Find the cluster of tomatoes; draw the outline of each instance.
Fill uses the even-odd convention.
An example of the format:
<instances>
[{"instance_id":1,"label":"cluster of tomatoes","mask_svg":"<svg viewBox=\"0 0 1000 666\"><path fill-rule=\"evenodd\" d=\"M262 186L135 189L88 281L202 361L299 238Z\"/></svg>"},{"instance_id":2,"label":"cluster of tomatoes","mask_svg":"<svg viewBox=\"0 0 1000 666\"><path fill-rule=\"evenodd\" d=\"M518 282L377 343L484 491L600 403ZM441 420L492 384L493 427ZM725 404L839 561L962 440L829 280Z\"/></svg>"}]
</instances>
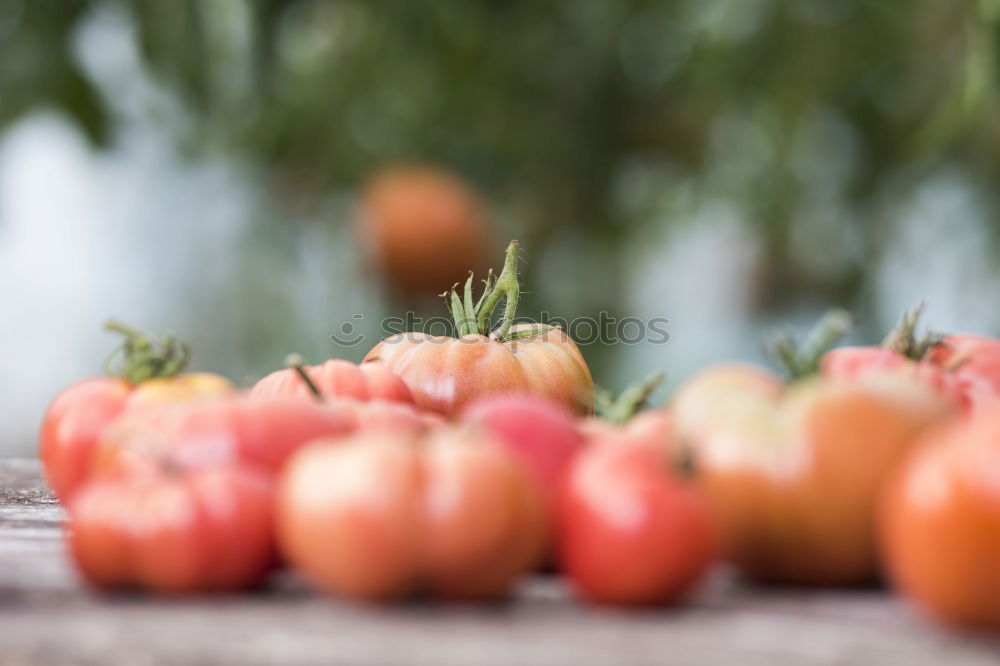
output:
<instances>
[{"instance_id":1,"label":"cluster of tomatoes","mask_svg":"<svg viewBox=\"0 0 1000 666\"><path fill-rule=\"evenodd\" d=\"M564 574L580 598L600 603L661 604L676 602L721 558L757 580L812 585L868 584L886 575L905 593L945 620L1000 629L1000 401L1000 340L975 336L918 339L911 316L879 346L829 349L840 320L830 319L804 346L781 340L775 347L789 378L750 365L726 364L704 370L684 383L665 407L642 410L651 385L613 399L596 390L577 346L557 327L512 324L517 301L516 244L511 243L503 269L474 300L471 280L446 296L459 336L453 339L408 332L381 341L359 366L337 359L309 368L296 359L243 392L215 374L183 374L187 348L171 338L159 342L120 326L127 339L120 367L106 377L88 379L61 392L46 414L40 450L50 484L68 509L70 551L82 575L98 586L181 592L248 589L260 586L277 567L290 566L318 588L349 599L388 600L414 596L487 600L508 595L521 576L543 568ZM500 325L489 331L493 311L505 302Z\"/></svg>"}]
</instances>

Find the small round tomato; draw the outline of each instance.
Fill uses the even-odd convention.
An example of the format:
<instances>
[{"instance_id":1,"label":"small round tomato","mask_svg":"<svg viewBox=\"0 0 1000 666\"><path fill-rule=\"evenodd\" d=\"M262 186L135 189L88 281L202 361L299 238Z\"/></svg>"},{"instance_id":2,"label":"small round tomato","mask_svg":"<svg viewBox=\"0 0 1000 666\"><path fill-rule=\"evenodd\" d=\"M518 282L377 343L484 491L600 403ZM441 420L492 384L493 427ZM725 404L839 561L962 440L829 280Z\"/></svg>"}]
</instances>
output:
<instances>
[{"instance_id":1,"label":"small round tomato","mask_svg":"<svg viewBox=\"0 0 1000 666\"><path fill-rule=\"evenodd\" d=\"M880 534L883 554L890 577L903 594L936 617L949 623L1000 630L1000 507L1000 418L995 412L960 421L950 427L933 433L900 470L882 498Z\"/></svg>"},{"instance_id":2,"label":"small round tomato","mask_svg":"<svg viewBox=\"0 0 1000 666\"><path fill-rule=\"evenodd\" d=\"M493 239L483 206L468 186L450 174L433 167L390 167L370 182L362 196L358 224L362 246L390 288L406 296L435 296L465 278L470 270L485 269Z\"/></svg>"},{"instance_id":3,"label":"small round tomato","mask_svg":"<svg viewBox=\"0 0 1000 666\"><path fill-rule=\"evenodd\" d=\"M98 440L108 425L130 407L159 402L181 401L225 394L234 391L232 384L221 376L209 373L178 374L187 363L187 351L183 344L168 336L158 346L142 333L115 323L109 323L108 329L126 334L121 368L115 371L113 376L90 378L74 384L56 396L44 416L39 439L39 452L49 484L58 498L66 500L85 480Z\"/></svg>"},{"instance_id":4,"label":"small round tomato","mask_svg":"<svg viewBox=\"0 0 1000 666\"><path fill-rule=\"evenodd\" d=\"M656 447L636 444L623 439L588 448L575 462L559 508L559 549L562 567L576 591L584 598L594 602L631 605L667 604L676 602L703 577L713 560L716 550L716 534L708 508L696 490L671 472L663 452Z\"/></svg>"},{"instance_id":5,"label":"small round tomato","mask_svg":"<svg viewBox=\"0 0 1000 666\"><path fill-rule=\"evenodd\" d=\"M257 586L275 564L272 512L272 486L269 477L253 469L227 467L181 474L166 470L157 475L138 478L93 480L76 493L68 504L69 522L68 538L70 553L83 577L98 587L136 587L171 593L234 590Z\"/></svg>"},{"instance_id":6,"label":"small round tomato","mask_svg":"<svg viewBox=\"0 0 1000 666\"><path fill-rule=\"evenodd\" d=\"M363 364L379 363L398 375L409 387L418 406L449 416L457 416L465 406L484 397L496 395L531 394L546 398L567 407L577 414L591 414L594 404L594 388L589 369L576 345L568 335L559 328L540 324L513 324L519 290L516 276L517 244L515 240L509 246L503 270L495 282L488 280L486 290L477 304L473 304L471 275L466 283L463 300L453 289L449 304L460 337L453 338L413 332L394 335L377 344L365 357ZM503 321L498 329L487 336L490 317L503 296L507 299Z\"/></svg>"},{"instance_id":7,"label":"small round tomato","mask_svg":"<svg viewBox=\"0 0 1000 666\"><path fill-rule=\"evenodd\" d=\"M546 518L538 487L528 471L497 442L484 432L445 428L436 430L423 438L384 429L311 445L294 456L281 478L277 505L280 548L294 567L319 588L334 594L360 599L396 599L421 591L448 598L482 599L503 596L520 576L537 564L546 544Z\"/></svg>"},{"instance_id":8,"label":"small round tomato","mask_svg":"<svg viewBox=\"0 0 1000 666\"><path fill-rule=\"evenodd\" d=\"M357 365L341 359L331 359L318 366L308 366L303 368L321 395L327 398L342 397L360 400L383 400L412 404L413 398L406 384L397 376L383 366L376 364ZM275 397L288 396L315 399L314 394L295 368L285 368L271 373L257 382L250 392L253 397Z\"/></svg>"}]
</instances>

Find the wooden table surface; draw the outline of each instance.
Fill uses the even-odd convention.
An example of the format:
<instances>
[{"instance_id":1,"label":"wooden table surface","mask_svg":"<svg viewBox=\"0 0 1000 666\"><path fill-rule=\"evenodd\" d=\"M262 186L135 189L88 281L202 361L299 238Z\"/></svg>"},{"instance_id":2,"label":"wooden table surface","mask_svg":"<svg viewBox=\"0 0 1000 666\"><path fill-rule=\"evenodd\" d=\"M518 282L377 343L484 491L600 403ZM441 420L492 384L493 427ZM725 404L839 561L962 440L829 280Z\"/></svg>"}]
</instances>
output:
<instances>
[{"instance_id":1,"label":"wooden table surface","mask_svg":"<svg viewBox=\"0 0 1000 666\"><path fill-rule=\"evenodd\" d=\"M751 587L720 570L683 609L631 612L589 607L574 602L558 579L539 577L525 582L513 601L500 606L479 607L468 605L375 607L343 604L311 592L289 574L279 575L267 592L234 596L167 600L135 595L98 595L81 585L67 559L62 540L63 512L44 486L36 460L0 460L0 664L92 664L102 666L144 664L379 664L492 664L510 666L545 664L657 664L751 666L761 664L947 666L1000 665L1000 642L994 638L949 632L929 623L881 590L813 591Z\"/></svg>"}]
</instances>

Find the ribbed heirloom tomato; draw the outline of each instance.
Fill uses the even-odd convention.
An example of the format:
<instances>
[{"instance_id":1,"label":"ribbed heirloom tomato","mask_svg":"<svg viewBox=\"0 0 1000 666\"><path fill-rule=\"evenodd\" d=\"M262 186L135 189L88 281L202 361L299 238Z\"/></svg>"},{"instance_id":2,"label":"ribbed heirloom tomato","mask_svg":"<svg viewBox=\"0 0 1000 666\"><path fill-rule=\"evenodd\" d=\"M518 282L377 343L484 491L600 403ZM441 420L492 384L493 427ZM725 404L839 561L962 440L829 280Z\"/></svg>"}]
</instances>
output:
<instances>
[{"instance_id":1,"label":"ribbed heirloom tomato","mask_svg":"<svg viewBox=\"0 0 1000 666\"><path fill-rule=\"evenodd\" d=\"M57 395L45 414L40 434L39 451L49 485L60 499L66 500L84 482L91 464L91 457L101 435L108 425L131 406L162 402L179 401L229 393L235 390L228 380L218 375L207 373L180 374L188 362L189 352L186 345L167 335L159 344L137 330L110 321L106 328L127 336L119 352L122 356L121 368L104 377L89 378L74 384Z\"/></svg>"},{"instance_id":2,"label":"ribbed heirloom tomato","mask_svg":"<svg viewBox=\"0 0 1000 666\"><path fill-rule=\"evenodd\" d=\"M158 473L117 479L97 479L88 483L68 502L70 552L84 578L98 587L135 587L170 593L232 590L252 587L260 583L276 563L272 514L272 481L268 475L248 467L233 466L184 472L163 468Z\"/></svg>"},{"instance_id":3,"label":"ribbed heirloom tomato","mask_svg":"<svg viewBox=\"0 0 1000 666\"><path fill-rule=\"evenodd\" d=\"M413 398L406 384L397 376L382 365L370 364L359 366L342 359L330 359L322 364L303 368L318 391L326 398L341 397L365 401L370 400L381 400L413 404ZM258 381L250 391L250 395L256 397L273 397L288 396L312 399L314 395L295 368L286 368L271 373Z\"/></svg>"},{"instance_id":4,"label":"ribbed heirloom tomato","mask_svg":"<svg viewBox=\"0 0 1000 666\"><path fill-rule=\"evenodd\" d=\"M1000 630L1000 452L1000 417L994 412L980 414L933 433L901 469L884 495L881 508L881 544L890 578L904 595L938 618L950 623Z\"/></svg>"},{"instance_id":5,"label":"ribbed heirloom tomato","mask_svg":"<svg viewBox=\"0 0 1000 666\"><path fill-rule=\"evenodd\" d=\"M868 582L877 575L874 505L886 479L924 430L950 416L954 407L945 394L903 372L867 372L853 380L824 378L816 374L823 343L806 352L784 353L794 380L788 384L764 369L735 364L721 365L701 372L682 385L671 402L678 448L693 461L694 475L720 524L723 555L749 576L766 580L803 584L854 584Z\"/></svg>"},{"instance_id":6,"label":"ribbed heirloom tomato","mask_svg":"<svg viewBox=\"0 0 1000 666\"><path fill-rule=\"evenodd\" d=\"M485 291L477 304L472 301L472 276L466 281L463 299L452 289L449 306L459 334L458 339L415 332L396 334L379 343L365 356L364 363L380 363L403 379L409 387L418 406L450 416L457 416L464 406L484 397L494 395L534 394L566 406L578 415L593 412L594 388L589 369L575 343L559 328L541 324L513 324L519 290L516 273L517 241L512 241L507 251L505 265L495 283L489 275ZM499 328L487 335L491 315L502 297L506 297L504 316Z\"/></svg>"},{"instance_id":7,"label":"ribbed heirloom tomato","mask_svg":"<svg viewBox=\"0 0 1000 666\"><path fill-rule=\"evenodd\" d=\"M349 438L317 442L296 454L281 477L277 505L280 547L284 556L310 581L327 592L358 599L396 599L421 592L447 598L488 599L505 595L518 577L536 566L546 546L547 520L536 481L522 464L484 431L444 427L422 437L383 428L361 432Z\"/></svg>"}]
</instances>

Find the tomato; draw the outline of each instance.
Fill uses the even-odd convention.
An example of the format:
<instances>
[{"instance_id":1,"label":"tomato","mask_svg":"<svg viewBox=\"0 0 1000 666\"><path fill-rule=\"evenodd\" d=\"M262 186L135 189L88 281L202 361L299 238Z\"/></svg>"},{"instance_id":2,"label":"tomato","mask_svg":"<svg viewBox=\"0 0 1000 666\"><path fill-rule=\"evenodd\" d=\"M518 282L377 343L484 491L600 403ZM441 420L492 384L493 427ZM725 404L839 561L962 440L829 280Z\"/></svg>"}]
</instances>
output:
<instances>
[{"instance_id":1,"label":"tomato","mask_svg":"<svg viewBox=\"0 0 1000 666\"><path fill-rule=\"evenodd\" d=\"M288 398L255 398L244 395L194 403L158 405L134 410L120 419L107 429L94 456L92 475L134 475L152 466L157 469L164 460L172 467L187 470L240 464L271 474L277 473L290 455L303 444L318 437L350 433L359 425L354 403L335 401L328 403L310 402ZM420 418L413 414L414 428Z\"/></svg>"},{"instance_id":2,"label":"tomato","mask_svg":"<svg viewBox=\"0 0 1000 666\"><path fill-rule=\"evenodd\" d=\"M376 345L366 356L363 363L379 363L398 375L409 387L418 406L449 416L457 416L465 406L482 398L495 395L530 394L546 398L567 407L579 415L593 412L594 388L589 369L575 343L560 328L539 324L512 325L519 289L516 277L517 245L515 240L509 246L504 268L494 285L490 280L479 304L473 305L471 294L472 276L466 283L464 301L452 290L450 307L461 337L453 338L411 332L394 335ZM503 322L492 334L486 335L490 317L500 298L507 298Z\"/></svg>"},{"instance_id":3,"label":"tomato","mask_svg":"<svg viewBox=\"0 0 1000 666\"><path fill-rule=\"evenodd\" d=\"M159 349L143 334L113 322L108 328L127 334L122 367L114 376L89 378L72 385L56 396L44 415L39 441L39 452L49 484L58 498L66 500L85 480L93 452L102 433L111 422L132 406L160 402L179 401L219 395L234 391L232 384L221 376L208 373L177 374L186 365L186 352L181 344L168 337Z\"/></svg>"},{"instance_id":4,"label":"tomato","mask_svg":"<svg viewBox=\"0 0 1000 666\"><path fill-rule=\"evenodd\" d=\"M827 379L817 375L785 385L767 371L739 365L723 365L703 371L681 386L672 402L678 451L692 461L695 477L720 524L724 556L752 578L800 584L852 584L870 581L877 573L874 540L874 502L887 476L924 429L950 416L953 404L933 388L898 373L869 373L854 381Z\"/></svg>"},{"instance_id":5,"label":"tomato","mask_svg":"<svg viewBox=\"0 0 1000 666\"><path fill-rule=\"evenodd\" d=\"M237 467L227 467L181 474L163 470L159 475L136 478L94 480L84 486L67 504L70 521L68 536L70 553L83 577L100 587L136 587L171 593L244 589L260 584L275 563L272 511L272 485L270 479L259 471Z\"/></svg>"},{"instance_id":6,"label":"tomato","mask_svg":"<svg viewBox=\"0 0 1000 666\"><path fill-rule=\"evenodd\" d=\"M604 603L634 605L665 604L676 602L701 579L714 559L717 539L711 516L704 501L693 488L671 472L662 450L655 446L636 444L623 439L591 447L578 457L563 491L559 514L559 547L562 566L576 592L587 600Z\"/></svg>"},{"instance_id":7,"label":"tomato","mask_svg":"<svg viewBox=\"0 0 1000 666\"><path fill-rule=\"evenodd\" d=\"M596 415L579 421L578 430L584 438L591 441L599 440L624 434L631 441L644 440L662 450L670 450L669 444L672 438L672 418L666 409L649 409L649 397L660 387L666 375L661 372L638 384L631 386L616 396L603 389L598 389L596 396Z\"/></svg>"},{"instance_id":8,"label":"tomato","mask_svg":"<svg viewBox=\"0 0 1000 666\"><path fill-rule=\"evenodd\" d=\"M822 358L822 373L829 378L850 380L860 378L870 373L880 374L895 373L922 383L945 395L957 404L965 406L968 402L964 388L953 373L927 361L914 361L892 350L878 347L842 347L829 352Z\"/></svg>"},{"instance_id":9,"label":"tomato","mask_svg":"<svg viewBox=\"0 0 1000 666\"><path fill-rule=\"evenodd\" d=\"M984 336L967 334L946 336L940 343L931 348L928 356L930 363L942 369L954 378L973 409L988 408L1000 398L1000 340Z\"/></svg>"},{"instance_id":10,"label":"tomato","mask_svg":"<svg viewBox=\"0 0 1000 666\"><path fill-rule=\"evenodd\" d=\"M487 433L445 427L422 437L396 431L362 432L350 438L318 442L296 454L281 477L277 501L279 544L287 560L312 583L330 593L358 599L379 600L398 599L419 591L447 598L482 599L503 596L521 575L537 564L545 548L547 519L539 490L529 471Z\"/></svg>"},{"instance_id":11,"label":"tomato","mask_svg":"<svg viewBox=\"0 0 1000 666\"><path fill-rule=\"evenodd\" d=\"M324 397L345 397L360 400L382 400L412 403L413 398L405 383L382 365L370 364L359 366L341 359L331 359L320 365L305 368L316 388ZM261 397L291 396L314 399L313 395L295 368L285 368L271 373L257 382L250 392L250 396Z\"/></svg>"},{"instance_id":12,"label":"tomato","mask_svg":"<svg viewBox=\"0 0 1000 666\"><path fill-rule=\"evenodd\" d=\"M673 455L677 452L673 442L674 436L673 416L667 409L658 408L640 411L624 424L615 423L601 418L593 417L579 420L577 430L589 445L603 445L608 442L627 442L650 446L663 453Z\"/></svg>"},{"instance_id":13,"label":"tomato","mask_svg":"<svg viewBox=\"0 0 1000 666\"><path fill-rule=\"evenodd\" d=\"M561 405L530 396L516 395L491 397L474 404L463 413L463 420L469 423L477 424L493 433L502 444L522 460L535 475L541 485L550 507L554 507L559 488L574 458L584 446L584 439L577 429L575 416Z\"/></svg>"},{"instance_id":14,"label":"tomato","mask_svg":"<svg viewBox=\"0 0 1000 666\"><path fill-rule=\"evenodd\" d=\"M396 430L401 430L418 434L443 425L446 421L439 414L424 411L403 403L378 400L363 402L340 399L331 402L337 407L346 408L353 413L354 428L363 429L382 428Z\"/></svg>"},{"instance_id":15,"label":"tomato","mask_svg":"<svg viewBox=\"0 0 1000 666\"><path fill-rule=\"evenodd\" d=\"M894 478L882 499L881 510L881 542L889 576L901 592L935 617L950 623L1000 630L1000 528L1000 417L994 412L959 421L950 427L933 433Z\"/></svg>"},{"instance_id":16,"label":"tomato","mask_svg":"<svg viewBox=\"0 0 1000 666\"><path fill-rule=\"evenodd\" d=\"M450 174L430 167L399 167L386 170L371 181L362 196L358 226L362 247L391 289L405 296L436 296L467 277L468 271L485 269L493 238L483 207L469 187Z\"/></svg>"},{"instance_id":17,"label":"tomato","mask_svg":"<svg viewBox=\"0 0 1000 666\"><path fill-rule=\"evenodd\" d=\"M822 356L822 373L830 378L853 379L870 372L896 372L922 382L946 395L963 407L969 408L984 398L995 397L1000 389L1000 341L980 336L950 336L945 338L929 333L918 339L914 333L923 308L919 307L905 315L896 329L889 334L880 346L845 347L833 350Z\"/></svg>"}]
</instances>

